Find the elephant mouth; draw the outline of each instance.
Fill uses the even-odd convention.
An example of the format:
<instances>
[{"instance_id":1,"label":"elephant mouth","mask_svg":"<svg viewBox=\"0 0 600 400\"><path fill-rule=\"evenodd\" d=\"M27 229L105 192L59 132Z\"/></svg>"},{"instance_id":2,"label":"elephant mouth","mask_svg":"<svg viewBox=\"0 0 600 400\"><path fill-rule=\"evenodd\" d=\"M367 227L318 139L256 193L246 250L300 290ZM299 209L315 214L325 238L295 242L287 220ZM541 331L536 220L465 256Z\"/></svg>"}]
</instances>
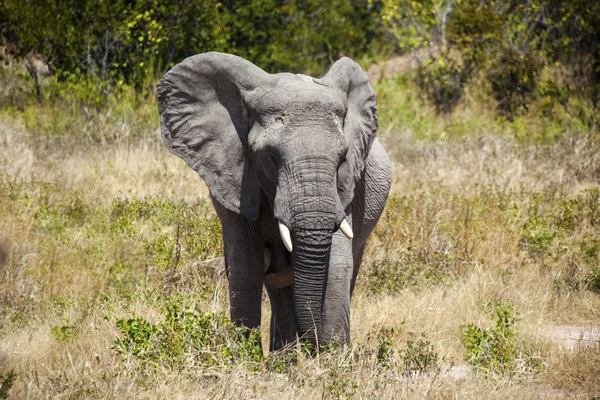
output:
<instances>
[{"instance_id":1,"label":"elephant mouth","mask_svg":"<svg viewBox=\"0 0 600 400\"><path fill-rule=\"evenodd\" d=\"M279 230L281 238L286 248L290 253L293 252L293 246L290 229L282 222L278 221ZM343 219L339 225L339 228L348 239L352 240L354 236L352 229L346 219Z\"/></svg>"}]
</instances>

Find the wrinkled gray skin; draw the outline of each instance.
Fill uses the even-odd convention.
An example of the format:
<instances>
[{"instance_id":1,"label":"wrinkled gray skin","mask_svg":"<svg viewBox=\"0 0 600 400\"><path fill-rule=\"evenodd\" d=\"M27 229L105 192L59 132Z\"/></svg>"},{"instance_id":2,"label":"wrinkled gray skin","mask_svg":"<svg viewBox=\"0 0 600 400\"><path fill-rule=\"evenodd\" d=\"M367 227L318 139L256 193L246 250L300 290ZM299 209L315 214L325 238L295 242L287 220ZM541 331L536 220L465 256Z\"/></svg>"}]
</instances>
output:
<instances>
[{"instance_id":1,"label":"wrinkled gray skin","mask_svg":"<svg viewBox=\"0 0 600 400\"><path fill-rule=\"evenodd\" d=\"M161 79L157 92L163 138L169 150L187 162L207 182L217 214L222 222L232 321L254 328L261 322L261 296L263 284L267 288L272 308L271 331L271 349L278 349L295 341L298 336L317 344L348 343L350 299L367 238L381 215L391 184L391 170L389 158L375 136L377 131L376 98L372 85L360 67L347 57L337 61L322 79L314 79L304 75L268 74L253 64L236 56L218 53L207 53L191 57L176 66ZM293 248L291 253L284 247L278 227L279 220L290 229ZM352 241L338 228L344 218L350 223L354 236Z\"/></svg>"}]
</instances>

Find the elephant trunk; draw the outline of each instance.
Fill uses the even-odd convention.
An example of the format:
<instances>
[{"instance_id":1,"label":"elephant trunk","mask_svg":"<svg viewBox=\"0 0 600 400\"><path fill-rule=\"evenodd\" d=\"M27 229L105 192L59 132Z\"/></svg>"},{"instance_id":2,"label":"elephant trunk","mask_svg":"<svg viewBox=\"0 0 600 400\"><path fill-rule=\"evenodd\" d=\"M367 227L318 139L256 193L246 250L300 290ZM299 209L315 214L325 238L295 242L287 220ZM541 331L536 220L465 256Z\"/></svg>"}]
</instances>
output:
<instances>
[{"instance_id":1,"label":"elephant trunk","mask_svg":"<svg viewBox=\"0 0 600 400\"><path fill-rule=\"evenodd\" d=\"M297 326L299 337L314 344L320 343L322 312L322 308L331 244L332 234L331 229L325 230L310 230L294 229L294 251L292 255L293 277L293 299Z\"/></svg>"},{"instance_id":2,"label":"elephant trunk","mask_svg":"<svg viewBox=\"0 0 600 400\"><path fill-rule=\"evenodd\" d=\"M324 344L321 336L322 326L322 311L333 232L337 229L344 215L337 192L335 162L324 156L319 158L300 157L288 163L282 170L280 181L284 183L275 198L275 217L280 221L279 228L283 243L291 253L291 259L293 274L293 296L294 310L298 335L305 340L314 344Z\"/></svg>"}]
</instances>

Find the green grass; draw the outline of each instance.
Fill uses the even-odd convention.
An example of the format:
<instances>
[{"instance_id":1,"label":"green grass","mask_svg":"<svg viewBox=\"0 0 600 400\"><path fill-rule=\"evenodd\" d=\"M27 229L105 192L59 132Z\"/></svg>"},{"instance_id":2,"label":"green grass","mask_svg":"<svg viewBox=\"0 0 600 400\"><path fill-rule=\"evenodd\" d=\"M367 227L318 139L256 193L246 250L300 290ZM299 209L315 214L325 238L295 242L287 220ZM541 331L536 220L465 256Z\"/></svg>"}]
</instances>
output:
<instances>
[{"instance_id":1,"label":"green grass","mask_svg":"<svg viewBox=\"0 0 600 400\"><path fill-rule=\"evenodd\" d=\"M154 99L124 99L105 108L86 108L75 100L38 105L30 101L0 113L0 142L8 149L0 155L0 379L0 396L41 397L200 397L226 398L283 396L310 398L461 397L466 398L533 397L563 381L569 392L556 389L557 396L597 396L597 350L583 348L568 356L536 337L539 328L560 325L588 325L595 322L600 301L600 259L599 146L597 129L586 123L581 104L544 106L542 98L524 115L510 122L497 117L481 93L468 87L466 99L451 115L437 115L421 98L410 78L400 77L395 81L378 83L380 136L394 163L394 185L384 213L368 244L352 304L352 344L344 349L326 349L312 359L304 348L281 353L263 353L269 324L268 301L265 295L262 332L237 329L227 319L228 302L219 222L196 174L169 154L160 141ZM448 376L449 366L468 362L481 373L458 380ZM576 372L566 367L575 360L580 364Z\"/></svg>"},{"instance_id":2,"label":"green grass","mask_svg":"<svg viewBox=\"0 0 600 400\"><path fill-rule=\"evenodd\" d=\"M141 369L165 368L177 370L202 366L208 368L220 365L230 368L234 365L245 365L252 369L257 369L264 359L259 329L251 330L235 327L224 313L204 312L196 305L191 304L179 295L164 302L162 311L164 315L159 322L153 323L139 317L119 319L115 323L121 334L115 339L115 349L117 353L131 359Z\"/></svg>"},{"instance_id":3,"label":"green grass","mask_svg":"<svg viewBox=\"0 0 600 400\"><path fill-rule=\"evenodd\" d=\"M177 270L195 261L209 260L221 256L222 244L220 224L209 203L203 200L191 203L184 201L145 198L115 199L107 207L103 204L86 204L78 191L65 190L58 186L34 181L26 183L10 181L6 178L0 181L0 203L5 226L15 226L20 241L27 243L27 248L12 247L16 238L3 237L2 244L9 252L8 263L21 261L22 265L12 265L13 268L22 268L28 284L41 289L43 295L38 301L61 301L72 297L84 302L115 293L125 296L130 296L153 284L148 280L157 279L169 270ZM20 308L35 307L29 300L7 298L3 305L3 314L10 315ZM203 283L207 297L215 288L210 275ZM33 259L26 256L32 252L36 255ZM57 335L63 335L63 331L57 331Z\"/></svg>"}]
</instances>

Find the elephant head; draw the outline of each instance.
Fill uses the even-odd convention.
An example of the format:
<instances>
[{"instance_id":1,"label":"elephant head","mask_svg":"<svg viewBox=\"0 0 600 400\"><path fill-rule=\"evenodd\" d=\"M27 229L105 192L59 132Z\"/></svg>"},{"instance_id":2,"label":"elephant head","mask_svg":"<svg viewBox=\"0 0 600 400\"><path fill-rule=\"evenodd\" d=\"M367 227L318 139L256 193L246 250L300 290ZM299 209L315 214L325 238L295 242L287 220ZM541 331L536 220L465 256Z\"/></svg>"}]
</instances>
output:
<instances>
[{"instance_id":1,"label":"elephant head","mask_svg":"<svg viewBox=\"0 0 600 400\"><path fill-rule=\"evenodd\" d=\"M187 162L207 183L214 201L251 220L258 218L260 201L268 201L279 224L282 240L292 255L294 311L299 335L315 340L315 332L320 332L322 305L332 234L340 228L351 240L353 232L345 219L349 213L355 184L362 177L366 158L377 131L376 97L372 86L361 68L347 57L337 61L323 78L315 79L302 75L267 73L248 61L236 56L218 53L207 53L191 57L176 66L162 78L158 86L158 96L162 136L169 150Z\"/></svg>"}]
</instances>

